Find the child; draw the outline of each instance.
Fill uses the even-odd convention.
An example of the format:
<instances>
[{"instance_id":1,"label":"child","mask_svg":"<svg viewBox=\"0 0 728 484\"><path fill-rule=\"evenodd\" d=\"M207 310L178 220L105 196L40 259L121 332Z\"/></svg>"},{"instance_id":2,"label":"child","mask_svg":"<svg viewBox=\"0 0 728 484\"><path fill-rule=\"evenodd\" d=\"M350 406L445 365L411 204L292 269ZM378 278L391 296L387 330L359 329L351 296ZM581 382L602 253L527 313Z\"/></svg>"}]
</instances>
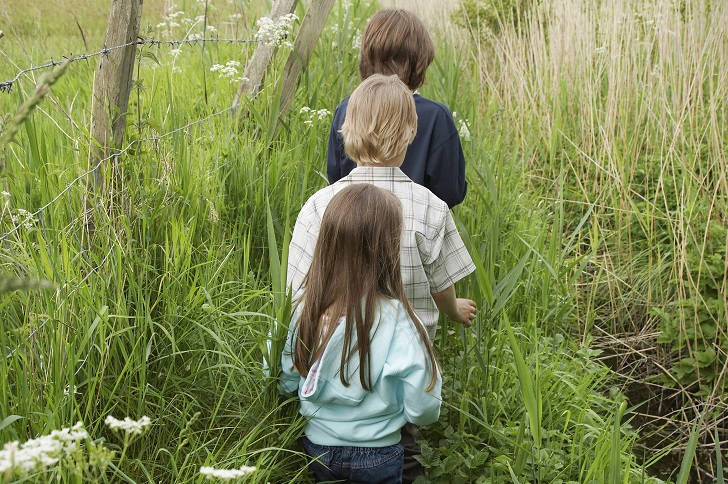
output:
<instances>
[{"instance_id":1,"label":"child","mask_svg":"<svg viewBox=\"0 0 728 484\"><path fill-rule=\"evenodd\" d=\"M453 320L469 328L475 316L476 306L473 300L457 298L454 283L475 271L475 267L458 233L446 203L407 177L399 168L417 128L415 102L407 86L395 76L374 74L363 81L350 97L345 122L341 129L348 156L357 162L357 167L348 175L337 182L320 190L309 199L299 213L289 247L287 282L294 292L304 286L304 278L311 264L319 233L322 215L334 195L351 184L369 183L392 192L402 203L404 222L401 249L401 269L405 295L428 332L430 340L434 339L440 310ZM418 454L410 428L405 427L402 437L407 454L404 479L406 483L422 472L421 466L411 456ZM360 216L358 207L353 207L348 215L356 222ZM359 274L344 274L348 278L358 279Z\"/></svg>"},{"instance_id":2,"label":"child","mask_svg":"<svg viewBox=\"0 0 728 484\"><path fill-rule=\"evenodd\" d=\"M402 210L398 199L387 191L368 184L355 184L342 189L330 201L321 221L320 234L305 282L303 294L299 295L282 359L281 389L286 393L298 392L301 403L301 413L308 418L303 445L307 454L315 460L310 464L317 482L341 480L360 483L402 483L403 449L400 443L400 430L407 422L424 425L438 420L441 402L441 381L433 351L426 333L404 295L400 269L400 236L403 226Z\"/></svg>"},{"instance_id":3,"label":"child","mask_svg":"<svg viewBox=\"0 0 728 484\"><path fill-rule=\"evenodd\" d=\"M420 96L415 91L424 84L426 71L434 57L434 46L422 21L411 12L400 9L385 9L377 12L370 20L362 36L359 69L362 81L373 74L398 75L412 92L419 121L415 138L406 153L401 170L415 182L426 187L451 208L463 201L467 190L465 178L465 160L458 132L449 109L443 104ZM345 119L350 98L346 98L336 110L330 132L327 161L328 182L333 183L350 173L356 165L346 153L340 131Z\"/></svg>"}]
</instances>

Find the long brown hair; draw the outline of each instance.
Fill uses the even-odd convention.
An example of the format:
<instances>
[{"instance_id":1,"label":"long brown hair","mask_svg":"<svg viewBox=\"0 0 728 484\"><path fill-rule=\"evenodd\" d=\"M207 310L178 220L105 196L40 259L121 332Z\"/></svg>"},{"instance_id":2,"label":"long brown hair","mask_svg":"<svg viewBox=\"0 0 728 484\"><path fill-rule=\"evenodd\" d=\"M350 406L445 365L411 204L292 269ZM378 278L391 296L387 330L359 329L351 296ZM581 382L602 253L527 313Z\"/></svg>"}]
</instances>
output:
<instances>
[{"instance_id":1,"label":"long brown hair","mask_svg":"<svg viewBox=\"0 0 728 484\"><path fill-rule=\"evenodd\" d=\"M403 227L403 219L400 201L390 192L370 184L354 184L343 189L332 198L323 216L311 266L304 282L304 292L300 314L295 331L297 337L293 350L294 368L305 378L316 360L320 358L335 328L336 321L345 315L344 340L339 369L340 381L348 387L348 363L358 351L360 361L359 378L364 389L371 392L373 382L370 367L370 339L377 302L380 298L397 299L402 303L419 335L428 357L432 377L428 391L434 387L437 377L437 365L432 347L426 332L404 294L400 264L400 243ZM352 344L355 331L356 343Z\"/></svg>"}]
</instances>

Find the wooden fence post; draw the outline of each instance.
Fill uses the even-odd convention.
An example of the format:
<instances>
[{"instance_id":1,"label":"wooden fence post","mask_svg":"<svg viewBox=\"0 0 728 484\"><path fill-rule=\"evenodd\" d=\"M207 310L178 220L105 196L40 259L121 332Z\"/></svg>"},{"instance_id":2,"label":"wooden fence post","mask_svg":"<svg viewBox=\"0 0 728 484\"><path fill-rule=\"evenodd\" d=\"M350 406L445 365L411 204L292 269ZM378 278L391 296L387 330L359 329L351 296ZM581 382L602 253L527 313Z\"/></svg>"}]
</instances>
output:
<instances>
[{"instance_id":1,"label":"wooden fence post","mask_svg":"<svg viewBox=\"0 0 728 484\"><path fill-rule=\"evenodd\" d=\"M255 96L259 91L265 77L265 73L269 66L277 49L276 46L260 43L257 47L251 59L246 66L242 79L235 96L231 107L238 110L242 96ZM299 0L277 0L270 13L270 18L275 21L280 17L294 12Z\"/></svg>"},{"instance_id":2,"label":"wooden fence post","mask_svg":"<svg viewBox=\"0 0 728 484\"><path fill-rule=\"evenodd\" d=\"M301 72L306 66L320 36L335 0L313 0L303 20L292 51L290 53L284 68L279 109L279 116L283 116L288 110L293 99L298 78Z\"/></svg>"},{"instance_id":3,"label":"wooden fence post","mask_svg":"<svg viewBox=\"0 0 728 484\"><path fill-rule=\"evenodd\" d=\"M136 45L131 45L125 48L114 50L102 56L96 74L93 88L91 128L92 145L91 150L91 166L94 166L101 160L107 157L111 147L119 148L123 141L128 103L131 90L135 61ZM143 0L112 0L104 47L114 47L137 41L141 17ZM101 168L94 172L94 184L97 189L102 187L103 179Z\"/></svg>"}]
</instances>

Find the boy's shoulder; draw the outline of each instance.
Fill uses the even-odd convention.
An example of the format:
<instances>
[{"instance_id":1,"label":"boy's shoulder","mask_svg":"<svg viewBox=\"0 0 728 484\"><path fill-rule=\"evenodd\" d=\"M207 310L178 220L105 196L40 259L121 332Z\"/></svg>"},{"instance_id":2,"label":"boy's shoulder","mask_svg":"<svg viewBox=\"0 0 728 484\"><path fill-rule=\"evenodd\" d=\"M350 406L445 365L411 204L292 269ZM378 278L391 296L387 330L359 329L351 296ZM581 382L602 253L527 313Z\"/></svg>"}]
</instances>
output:
<instances>
[{"instance_id":1,"label":"boy's shoulder","mask_svg":"<svg viewBox=\"0 0 728 484\"><path fill-rule=\"evenodd\" d=\"M424 114L431 116L442 116L452 118L452 114L448 106L441 102L427 98L419 94L414 95L416 109L419 117Z\"/></svg>"}]
</instances>

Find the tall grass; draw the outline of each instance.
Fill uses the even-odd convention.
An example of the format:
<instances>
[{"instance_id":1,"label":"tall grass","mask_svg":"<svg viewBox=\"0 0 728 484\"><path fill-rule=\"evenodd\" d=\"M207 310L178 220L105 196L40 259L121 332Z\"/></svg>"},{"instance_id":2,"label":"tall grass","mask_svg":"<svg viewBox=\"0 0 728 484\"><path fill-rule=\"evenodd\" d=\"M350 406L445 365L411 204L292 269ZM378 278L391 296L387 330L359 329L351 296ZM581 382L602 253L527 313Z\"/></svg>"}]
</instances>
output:
<instances>
[{"instance_id":1,"label":"tall grass","mask_svg":"<svg viewBox=\"0 0 728 484\"><path fill-rule=\"evenodd\" d=\"M601 2L542 2L524 15L520 25L505 25L498 36L484 30L478 38L481 80L498 101L519 142L524 185L564 211L563 228L576 234L573 256L595 255L578 281L577 329L585 339L595 329L599 345L611 353L615 368L632 380L647 382L649 391L631 395L636 402L653 397L639 414L667 413L670 418L660 438L669 443L690 432L690 426L674 426L672 422L692 422L701 400L711 408L710 419L724 434L726 371L728 360L725 322L728 318L725 220L728 216L726 169L728 53L726 39L728 9L723 1L661 2L646 0L612 0ZM703 443L711 440L713 432L703 433ZM706 460L704 471L715 472Z\"/></svg>"},{"instance_id":2,"label":"tall grass","mask_svg":"<svg viewBox=\"0 0 728 484\"><path fill-rule=\"evenodd\" d=\"M262 369L265 355L272 362L266 340L285 324L290 302L283 287L287 241L294 218L307 197L325 184L324 161L330 118L310 121L302 107L332 110L357 84L357 50L352 41L376 6L354 1L352 8L337 5L299 87L292 111L283 115L283 129L276 137L276 68L244 120L215 114L229 106L236 85L208 70L214 63L248 59L252 50L224 44L184 47L178 55L154 48L141 58L126 137L138 140L103 172L114 189L109 198L90 198L83 179L73 182L88 167L87 115L93 66L74 65L3 153L7 163L0 235L17 230L0 241L2 273L51 280L56 291L12 293L0 299L0 379L2 383L0 441L25 440L82 420L93 437L120 451L123 443L102 424L107 415L153 418L153 428L131 446L108 479L142 482L197 482L200 466L234 467L256 465L250 482L306 482L306 464L296 441L303 427L294 402L280 399ZM423 94L445 102L471 125L472 141L463 142L468 160L469 196L454 215L478 267L476 275L459 285L458 292L476 299L481 308L475 330L466 332L443 321L436 346L445 372L445 406L441 421L422 432L423 458L435 482L582 482L649 482L630 451L635 435L624 425L621 396L608 397L599 392L610 382L605 368L590 360L595 354L570 337L570 326L576 295L572 289L584 269L604 259L597 243L586 252L585 232L605 237L585 214L572 224L570 203L543 204L521 191L533 188L527 167L542 155L543 130L510 121L514 106L504 93L478 90L478 81L491 75L478 69L479 60L443 35ZM3 108L11 113L30 89L25 79L13 97L2 97ZM566 193L573 174L565 165L558 180ZM179 6L191 19L200 11L196 1ZM50 203L35 219L26 220L22 213ZM228 7L220 1L215 16L224 20ZM219 21L218 29L239 29L239 24ZM593 200L586 214L602 209Z\"/></svg>"}]
</instances>

